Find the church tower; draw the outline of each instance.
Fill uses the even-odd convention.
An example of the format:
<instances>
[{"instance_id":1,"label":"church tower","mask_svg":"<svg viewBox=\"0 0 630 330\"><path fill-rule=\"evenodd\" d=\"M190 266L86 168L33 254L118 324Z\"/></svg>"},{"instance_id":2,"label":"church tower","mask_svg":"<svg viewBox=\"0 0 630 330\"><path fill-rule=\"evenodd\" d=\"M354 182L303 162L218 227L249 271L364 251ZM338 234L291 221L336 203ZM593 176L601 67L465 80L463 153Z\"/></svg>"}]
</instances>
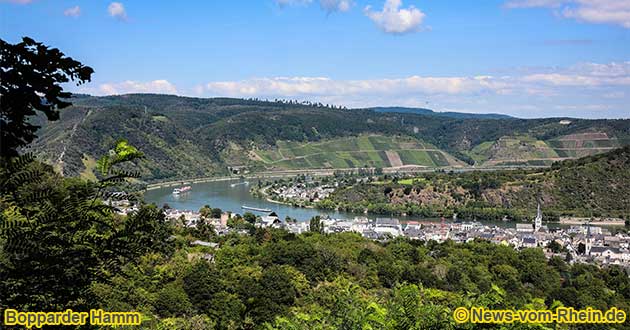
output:
<instances>
[{"instance_id":1,"label":"church tower","mask_svg":"<svg viewBox=\"0 0 630 330\"><path fill-rule=\"evenodd\" d=\"M591 227L590 222L587 222L587 231L585 249L585 255L590 255L591 250L592 246L592 240Z\"/></svg>"},{"instance_id":2,"label":"church tower","mask_svg":"<svg viewBox=\"0 0 630 330\"><path fill-rule=\"evenodd\" d=\"M534 231L537 232L541 229L542 225L542 217L541 206L539 202L538 204L537 211L537 215L534 222Z\"/></svg>"}]
</instances>

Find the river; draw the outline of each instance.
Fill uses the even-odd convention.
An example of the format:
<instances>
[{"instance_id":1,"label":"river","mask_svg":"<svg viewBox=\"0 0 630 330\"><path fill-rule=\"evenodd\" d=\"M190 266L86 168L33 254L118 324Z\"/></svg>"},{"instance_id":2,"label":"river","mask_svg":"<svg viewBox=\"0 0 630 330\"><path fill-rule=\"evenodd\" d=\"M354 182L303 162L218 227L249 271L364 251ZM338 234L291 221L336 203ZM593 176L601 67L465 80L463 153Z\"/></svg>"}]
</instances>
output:
<instances>
[{"instance_id":1,"label":"river","mask_svg":"<svg viewBox=\"0 0 630 330\"><path fill-rule=\"evenodd\" d=\"M241 208L243 205L256 208L273 210L282 220L287 216L297 219L301 221L305 221L317 215L328 215L334 218L354 218L357 214L333 211L325 212L320 210L305 208L299 208L281 204L270 202L264 199L254 197L250 193L250 187L258 182L256 179L235 179L233 180L215 181L190 184L193 190L180 196L172 194L173 187L169 187L154 189L146 191L144 195L145 201L161 206L167 204L172 208L183 210L191 210L198 211L202 206L206 205L235 213L242 214L248 211ZM262 214L259 212L255 212L249 211L256 214Z\"/></svg>"},{"instance_id":2,"label":"river","mask_svg":"<svg viewBox=\"0 0 630 330\"><path fill-rule=\"evenodd\" d=\"M173 187L158 188L146 191L144 195L145 201L161 206L168 204L171 208L197 211L205 205L234 213L242 214L249 211L242 209L243 205L256 208L269 209L276 213L282 219L289 216L300 221L306 221L317 215L343 219L352 219L357 216L364 216L366 215L346 212L329 211L307 208L301 208L270 202L264 199L255 197L250 194L250 188L257 183L257 179L235 179L231 180L214 181L190 184L191 191L181 195L172 194ZM489 221L479 221L485 224L503 227L515 227L515 222ZM440 219L425 219L413 217L402 217L397 218L403 221L427 221L436 222ZM554 223L547 226L551 227L568 227ZM384 217L383 215L368 215L369 218ZM260 212L252 212L259 215L265 214Z\"/></svg>"}]
</instances>

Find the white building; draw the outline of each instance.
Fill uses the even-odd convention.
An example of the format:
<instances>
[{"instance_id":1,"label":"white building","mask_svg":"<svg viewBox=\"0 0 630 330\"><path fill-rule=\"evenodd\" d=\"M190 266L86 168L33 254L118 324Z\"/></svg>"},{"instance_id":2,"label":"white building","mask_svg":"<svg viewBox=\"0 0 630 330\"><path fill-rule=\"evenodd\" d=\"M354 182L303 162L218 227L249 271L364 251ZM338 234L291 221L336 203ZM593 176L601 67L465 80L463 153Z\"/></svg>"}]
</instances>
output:
<instances>
[{"instance_id":1,"label":"white building","mask_svg":"<svg viewBox=\"0 0 630 330\"><path fill-rule=\"evenodd\" d=\"M261 221L260 226L263 227L270 227L279 228L282 223L282 222L279 218L275 212L271 212L271 213L265 216L261 217Z\"/></svg>"}]
</instances>

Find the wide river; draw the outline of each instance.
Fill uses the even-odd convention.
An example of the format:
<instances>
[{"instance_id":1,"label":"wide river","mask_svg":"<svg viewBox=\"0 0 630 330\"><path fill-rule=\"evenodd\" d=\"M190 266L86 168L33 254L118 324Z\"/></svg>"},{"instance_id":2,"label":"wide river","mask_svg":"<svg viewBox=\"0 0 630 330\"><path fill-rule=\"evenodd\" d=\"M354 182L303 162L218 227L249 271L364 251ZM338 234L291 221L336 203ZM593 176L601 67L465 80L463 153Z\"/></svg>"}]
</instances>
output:
<instances>
[{"instance_id":1,"label":"wide river","mask_svg":"<svg viewBox=\"0 0 630 330\"><path fill-rule=\"evenodd\" d=\"M182 195L172 195L173 187L167 187L149 190L144 193L145 201L161 206L168 204L171 208L197 211L205 205L240 214L247 212L242 206L273 210L282 219L288 216L304 222L317 215L343 219L352 219L356 216L365 216L364 214L360 214L295 207L271 202L261 198L256 198L250 194L250 186L257 184L257 179L234 179L190 184L192 190ZM482 223L504 227L515 227L515 222L489 221L480 220ZM413 220L422 221L439 221L439 219L428 219L413 217L396 217L403 221ZM366 215L370 218L385 217L382 215ZM557 227L559 224L549 224L549 227ZM260 212L252 212L259 215L265 214Z\"/></svg>"}]
</instances>

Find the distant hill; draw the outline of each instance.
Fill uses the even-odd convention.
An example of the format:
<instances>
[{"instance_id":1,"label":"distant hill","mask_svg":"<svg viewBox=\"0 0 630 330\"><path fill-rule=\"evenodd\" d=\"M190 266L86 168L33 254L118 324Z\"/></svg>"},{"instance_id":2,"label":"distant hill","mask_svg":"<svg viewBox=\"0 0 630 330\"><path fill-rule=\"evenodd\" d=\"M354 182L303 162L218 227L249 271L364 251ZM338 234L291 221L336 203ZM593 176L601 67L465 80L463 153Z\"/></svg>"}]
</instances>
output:
<instances>
[{"instance_id":1,"label":"distant hill","mask_svg":"<svg viewBox=\"0 0 630 330\"><path fill-rule=\"evenodd\" d=\"M396 113L415 114L433 116L437 116L460 119L504 119L515 118L510 116L502 114L477 114L473 113L451 112L437 112L430 109L422 108L398 107L374 107L370 109L377 112L388 113Z\"/></svg>"},{"instance_id":2,"label":"distant hill","mask_svg":"<svg viewBox=\"0 0 630 330\"><path fill-rule=\"evenodd\" d=\"M117 139L125 138L145 153L146 159L137 165L145 180L151 181L227 174L232 167L247 171L305 168L377 167L420 166L455 166L548 165L555 161L600 153L630 143L630 120L536 119L505 119L461 118L394 112L378 112L366 109L343 109L286 102L275 102L226 98L196 98L148 94L131 94L118 96L96 97L82 95L72 99L74 105L61 111L61 119L53 123L40 118L36 122L43 126L31 149L66 175L94 176L93 170L96 159L108 151Z\"/></svg>"}]
</instances>

